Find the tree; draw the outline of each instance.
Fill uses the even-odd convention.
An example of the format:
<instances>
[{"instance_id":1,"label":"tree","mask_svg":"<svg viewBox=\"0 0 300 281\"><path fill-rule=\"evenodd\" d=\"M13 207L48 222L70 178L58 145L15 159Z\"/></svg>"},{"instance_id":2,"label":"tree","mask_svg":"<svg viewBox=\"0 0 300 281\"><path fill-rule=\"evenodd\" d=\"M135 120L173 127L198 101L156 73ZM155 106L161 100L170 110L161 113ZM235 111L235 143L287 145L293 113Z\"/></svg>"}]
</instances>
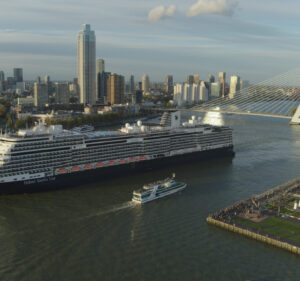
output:
<instances>
[{"instance_id":1,"label":"tree","mask_svg":"<svg viewBox=\"0 0 300 281\"><path fill-rule=\"evenodd\" d=\"M13 124L12 117L10 113L7 114L6 123L7 127L12 128Z\"/></svg>"},{"instance_id":2,"label":"tree","mask_svg":"<svg viewBox=\"0 0 300 281\"><path fill-rule=\"evenodd\" d=\"M45 123L48 127L49 126L51 125L51 121L50 117L46 117L45 119Z\"/></svg>"}]
</instances>

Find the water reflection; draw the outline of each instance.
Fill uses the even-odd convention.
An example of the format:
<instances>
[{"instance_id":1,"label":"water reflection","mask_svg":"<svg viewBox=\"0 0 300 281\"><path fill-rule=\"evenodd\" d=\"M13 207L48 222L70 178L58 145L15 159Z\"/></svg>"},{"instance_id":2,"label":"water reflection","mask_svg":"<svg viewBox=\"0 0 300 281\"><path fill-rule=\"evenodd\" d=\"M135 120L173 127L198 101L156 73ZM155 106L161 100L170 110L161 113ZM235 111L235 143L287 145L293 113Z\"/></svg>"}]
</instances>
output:
<instances>
[{"instance_id":1,"label":"water reflection","mask_svg":"<svg viewBox=\"0 0 300 281\"><path fill-rule=\"evenodd\" d=\"M203 118L203 123L206 124L217 126L224 126L224 120L221 112L211 111L206 113L205 114Z\"/></svg>"}]
</instances>

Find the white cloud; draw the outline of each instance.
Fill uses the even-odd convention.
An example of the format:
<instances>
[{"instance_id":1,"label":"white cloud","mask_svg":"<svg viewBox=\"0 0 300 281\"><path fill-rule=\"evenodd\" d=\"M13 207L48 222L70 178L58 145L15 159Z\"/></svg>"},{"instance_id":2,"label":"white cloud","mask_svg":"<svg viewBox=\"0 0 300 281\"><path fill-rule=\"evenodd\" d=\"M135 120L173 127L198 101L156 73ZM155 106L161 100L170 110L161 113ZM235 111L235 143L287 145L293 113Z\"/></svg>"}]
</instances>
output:
<instances>
[{"instance_id":1,"label":"white cloud","mask_svg":"<svg viewBox=\"0 0 300 281\"><path fill-rule=\"evenodd\" d=\"M187 13L188 18L189 17L194 17L199 15L208 14L217 14L227 16L232 16L234 13L238 3L237 0L198 0L195 4L190 7Z\"/></svg>"},{"instance_id":2,"label":"white cloud","mask_svg":"<svg viewBox=\"0 0 300 281\"><path fill-rule=\"evenodd\" d=\"M169 7L168 8L161 5L156 7L151 10L150 11L148 15L148 21L158 21L165 18L165 17L169 17L173 16L176 10L176 6L174 5L172 5Z\"/></svg>"}]
</instances>

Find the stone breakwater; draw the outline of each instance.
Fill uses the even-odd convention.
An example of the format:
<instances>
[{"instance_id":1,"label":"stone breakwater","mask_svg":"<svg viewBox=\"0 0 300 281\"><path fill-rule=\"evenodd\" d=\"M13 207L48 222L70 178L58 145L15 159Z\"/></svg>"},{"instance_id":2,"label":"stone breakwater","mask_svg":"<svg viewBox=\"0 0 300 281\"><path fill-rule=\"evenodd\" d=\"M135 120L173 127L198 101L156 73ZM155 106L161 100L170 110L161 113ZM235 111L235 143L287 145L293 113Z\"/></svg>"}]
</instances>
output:
<instances>
[{"instance_id":1,"label":"stone breakwater","mask_svg":"<svg viewBox=\"0 0 300 281\"><path fill-rule=\"evenodd\" d=\"M279 195L290 193L300 189L300 178L297 178L286 183L271 189L259 195L256 195L250 198L237 203L216 213L209 215L206 220L209 224L217 226L222 228L248 237L257 240L289 251L296 254L300 255L300 249L299 245L294 245L289 241L281 241L285 239L278 237L273 237L267 233L257 233L260 231L253 229L249 229L248 227L241 225L236 225L233 221L233 217L238 215L249 210L257 209L267 200L272 200L281 196Z\"/></svg>"}]
</instances>

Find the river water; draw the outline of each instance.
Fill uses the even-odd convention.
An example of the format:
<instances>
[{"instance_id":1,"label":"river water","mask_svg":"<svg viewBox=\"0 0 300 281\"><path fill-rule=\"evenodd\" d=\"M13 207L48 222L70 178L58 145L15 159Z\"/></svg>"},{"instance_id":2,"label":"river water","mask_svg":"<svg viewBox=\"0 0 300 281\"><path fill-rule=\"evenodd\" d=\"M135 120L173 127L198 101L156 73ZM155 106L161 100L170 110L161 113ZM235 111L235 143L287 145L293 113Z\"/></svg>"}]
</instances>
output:
<instances>
[{"instance_id":1,"label":"river water","mask_svg":"<svg viewBox=\"0 0 300 281\"><path fill-rule=\"evenodd\" d=\"M279 280L300 280L300 257L273 247L206 224L205 219L208 214L283 183L300 175L300 127L287 125L289 120L265 117L229 115L223 116L214 113L205 115L205 122L222 123L234 128L234 141L236 156L232 159L217 159L157 170L110 179L90 185L50 192L30 194L0 196L0 281L38 280L49 281L122 280L126 281L195 280ZM189 186L181 193L140 206L134 205L130 202L133 190L146 183L170 176L172 172L176 173L177 180L186 182Z\"/></svg>"}]
</instances>

